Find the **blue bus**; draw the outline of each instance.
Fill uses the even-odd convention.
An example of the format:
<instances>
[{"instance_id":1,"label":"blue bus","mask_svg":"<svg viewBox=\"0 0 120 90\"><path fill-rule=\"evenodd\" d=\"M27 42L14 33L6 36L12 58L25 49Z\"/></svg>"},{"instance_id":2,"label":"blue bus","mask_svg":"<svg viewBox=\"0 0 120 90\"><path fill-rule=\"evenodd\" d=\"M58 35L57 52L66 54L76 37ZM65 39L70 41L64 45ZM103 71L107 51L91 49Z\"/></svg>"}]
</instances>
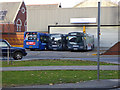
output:
<instances>
[{"instance_id":1,"label":"blue bus","mask_svg":"<svg viewBox=\"0 0 120 90\"><path fill-rule=\"evenodd\" d=\"M49 34L42 33L36 32L24 32L24 48L32 50L39 49L40 50L44 50L48 49L48 42Z\"/></svg>"}]
</instances>

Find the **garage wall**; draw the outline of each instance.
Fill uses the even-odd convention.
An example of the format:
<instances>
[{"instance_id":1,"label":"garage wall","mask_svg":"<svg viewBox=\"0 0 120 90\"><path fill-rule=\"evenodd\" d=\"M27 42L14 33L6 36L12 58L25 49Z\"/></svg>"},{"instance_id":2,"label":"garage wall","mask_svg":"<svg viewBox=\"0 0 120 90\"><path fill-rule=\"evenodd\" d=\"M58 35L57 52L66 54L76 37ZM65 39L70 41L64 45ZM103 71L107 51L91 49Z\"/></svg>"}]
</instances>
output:
<instances>
[{"instance_id":1,"label":"garage wall","mask_svg":"<svg viewBox=\"0 0 120 90\"><path fill-rule=\"evenodd\" d=\"M120 26L120 2L118 2L118 20Z\"/></svg>"},{"instance_id":2,"label":"garage wall","mask_svg":"<svg viewBox=\"0 0 120 90\"><path fill-rule=\"evenodd\" d=\"M114 44L118 42L118 26L113 26L115 27L110 26L106 27L105 26L101 27L101 28L100 32L101 30L100 41L100 47L110 47L114 45ZM75 31L80 32L84 31L83 30L83 27L50 27L50 32L51 34L55 33L59 33L66 34L70 32L77 32ZM97 46L97 27L86 27L86 33L88 33L94 35L95 47Z\"/></svg>"},{"instance_id":3,"label":"garage wall","mask_svg":"<svg viewBox=\"0 0 120 90\"><path fill-rule=\"evenodd\" d=\"M50 27L50 29L49 33L52 34L59 33L64 34L68 34L70 32L79 32L80 30L80 33L83 29L83 27Z\"/></svg>"},{"instance_id":4,"label":"garage wall","mask_svg":"<svg viewBox=\"0 0 120 90\"><path fill-rule=\"evenodd\" d=\"M48 30L48 24L55 24L57 20L57 19L56 16L57 18L56 13L57 13L56 10L58 7L58 5L42 5L44 6L40 5L34 5L36 6L32 5L34 6L27 6L27 16L28 24L27 31L34 31L43 32L47 32Z\"/></svg>"},{"instance_id":5,"label":"garage wall","mask_svg":"<svg viewBox=\"0 0 120 90\"><path fill-rule=\"evenodd\" d=\"M34 6L27 6L27 12L28 28L27 26L28 31L46 32L48 32L48 26L55 25L53 26L66 25L77 25L75 24L71 24L70 22L70 18L96 18L96 19L97 21L97 17L98 11L96 7L85 8L87 7L81 8L58 8L58 5L36 5ZM120 31L118 31L119 27L118 26L120 23L119 19L118 19L120 15L118 12L120 9L119 10L117 5L116 7L102 7L101 10L101 24L102 26L107 25L106 27L101 27L101 37L100 42L101 40L100 46L103 47L110 47L114 45L114 44L118 42L118 35ZM82 31L82 27L59 27L61 28L55 27L51 27L50 32L51 33L67 33L73 31ZM97 26L95 27L86 27L86 32L94 35L95 37L95 46L97 46ZM97 25L97 22L96 20L96 22L95 24L84 24L87 25L91 26L93 25ZM76 24L79 25L84 25L82 24Z\"/></svg>"},{"instance_id":6,"label":"garage wall","mask_svg":"<svg viewBox=\"0 0 120 90\"><path fill-rule=\"evenodd\" d=\"M120 2L117 4L119 5L118 8L118 23L120 26ZM119 36L120 34L120 28L119 26L118 30L119 29L118 34ZM120 36L118 37L119 43L120 41ZM119 48L119 50L120 50L120 49Z\"/></svg>"},{"instance_id":7,"label":"garage wall","mask_svg":"<svg viewBox=\"0 0 120 90\"><path fill-rule=\"evenodd\" d=\"M60 25L75 25L70 23L70 18L96 18L96 20L97 20L97 15L98 17L97 13L98 11L96 7L84 8L58 8L58 6L57 5L53 5L53 8L52 5L36 5L34 6L27 6L27 12L28 28L27 26L28 30L29 31L33 31L46 32L48 29L48 25L56 25L57 22L59 26ZM118 25L118 7L102 7L101 10L101 25ZM97 25L97 22L97 21L96 22L96 24L93 25Z\"/></svg>"}]
</instances>

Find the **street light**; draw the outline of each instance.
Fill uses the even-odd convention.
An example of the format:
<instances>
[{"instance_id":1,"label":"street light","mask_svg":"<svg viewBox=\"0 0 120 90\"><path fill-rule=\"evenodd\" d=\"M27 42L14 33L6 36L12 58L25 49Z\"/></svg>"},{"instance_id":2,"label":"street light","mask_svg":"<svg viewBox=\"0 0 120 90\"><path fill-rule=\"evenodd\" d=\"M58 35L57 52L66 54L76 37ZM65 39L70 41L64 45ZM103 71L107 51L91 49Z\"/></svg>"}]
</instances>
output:
<instances>
[{"instance_id":1,"label":"street light","mask_svg":"<svg viewBox=\"0 0 120 90\"><path fill-rule=\"evenodd\" d=\"M8 55L7 53L7 61L9 66L10 53L10 47L8 45L7 49L8 51L7 50ZM10 26L10 22L8 22L8 36L9 38L10 29L9 24Z\"/></svg>"},{"instance_id":2,"label":"street light","mask_svg":"<svg viewBox=\"0 0 120 90\"><path fill-rule=\"evenodd\" d=\"M100 3L101 5L101 0L98 0L98 25L97 38L97 56L98 60L97 67L97 78L98 82L99 80L100 72L99 74L100 70L100 63L99 65L100 59L100 15L101 7Z\"/></svg>"}]
</instances>

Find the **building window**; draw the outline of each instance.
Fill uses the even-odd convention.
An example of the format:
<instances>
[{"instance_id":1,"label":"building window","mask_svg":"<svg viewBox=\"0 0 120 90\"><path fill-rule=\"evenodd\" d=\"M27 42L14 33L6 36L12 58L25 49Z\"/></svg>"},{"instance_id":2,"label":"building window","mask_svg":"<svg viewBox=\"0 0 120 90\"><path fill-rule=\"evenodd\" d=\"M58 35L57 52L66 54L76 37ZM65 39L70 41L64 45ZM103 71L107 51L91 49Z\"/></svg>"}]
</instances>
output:
<instances>
[{"instance_id":1,"label":"building window","mask_svg":"<svg viewBox=\"0 0 120 90\"><path fill-rule=\"evenodd\" d=\"M19 18L16 22L17 28L17 32L21 32L22 22Z\"/></svg>"},{"instance_id":2,"label":"building window","mask_svg":"<svg viewBox=\"0 0 120 90\"><path fill-rule=\"evenodd\" d=\"M5 17L7 13L7 11L5 10L1 11L0 9L0 20L4 20Z\"/></svg>"},{"instance_id":3,"label":"building window","mask_svg":"<svg viewBox=\"0 0 120 90\"><path fill-rule=\"evenodd\" d=\"M26 10L25 9L23 6L21 9L22 14L23 13L24 14Z\"/></svg>"}]
</instances>

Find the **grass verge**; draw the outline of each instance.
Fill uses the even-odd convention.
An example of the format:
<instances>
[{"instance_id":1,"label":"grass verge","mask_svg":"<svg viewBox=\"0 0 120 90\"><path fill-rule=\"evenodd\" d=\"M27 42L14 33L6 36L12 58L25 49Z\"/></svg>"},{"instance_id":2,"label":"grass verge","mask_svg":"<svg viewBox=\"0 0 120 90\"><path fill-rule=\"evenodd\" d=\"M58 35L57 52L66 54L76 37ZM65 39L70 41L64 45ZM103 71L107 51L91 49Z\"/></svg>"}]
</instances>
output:
<instances>
[{"instance_id":1,"label":"grass verge","mask_svg":"<svg viewBox=\"0 0 120 90\"><path fill-rule=\"evenodd\" d=\"M24 85L36 85L49 84L53 85L51 84L64 83L74 83L90 80L96 80L97 78L97 71L83 71L85 70L76 71L72 70L74 71L69 70L65 71L67 70L60 70L58 71L8 71L2 72L2 83L3 87L12 87ZM100 79L118 79L118 71L100 71Z\"/></svg>"},{"instance_id":2,"label":"grass verge","mask_svg":"<svg viewBox=\"0 0 120 90\"><path fill-rule=\"evenodd\" d=\"M9 65L8 66L7 61L2 61L2 67L11 67L26 66L77 66L88 65L86 66L91 65L97 65L97 62L93 61L88 61L76 60L72 61L74 60L33 60L31 61L13 61L12 64ZM100 65L119 65L117 64L112 64L108 63L100 62Z\"/></svg>"}]
</instances>

